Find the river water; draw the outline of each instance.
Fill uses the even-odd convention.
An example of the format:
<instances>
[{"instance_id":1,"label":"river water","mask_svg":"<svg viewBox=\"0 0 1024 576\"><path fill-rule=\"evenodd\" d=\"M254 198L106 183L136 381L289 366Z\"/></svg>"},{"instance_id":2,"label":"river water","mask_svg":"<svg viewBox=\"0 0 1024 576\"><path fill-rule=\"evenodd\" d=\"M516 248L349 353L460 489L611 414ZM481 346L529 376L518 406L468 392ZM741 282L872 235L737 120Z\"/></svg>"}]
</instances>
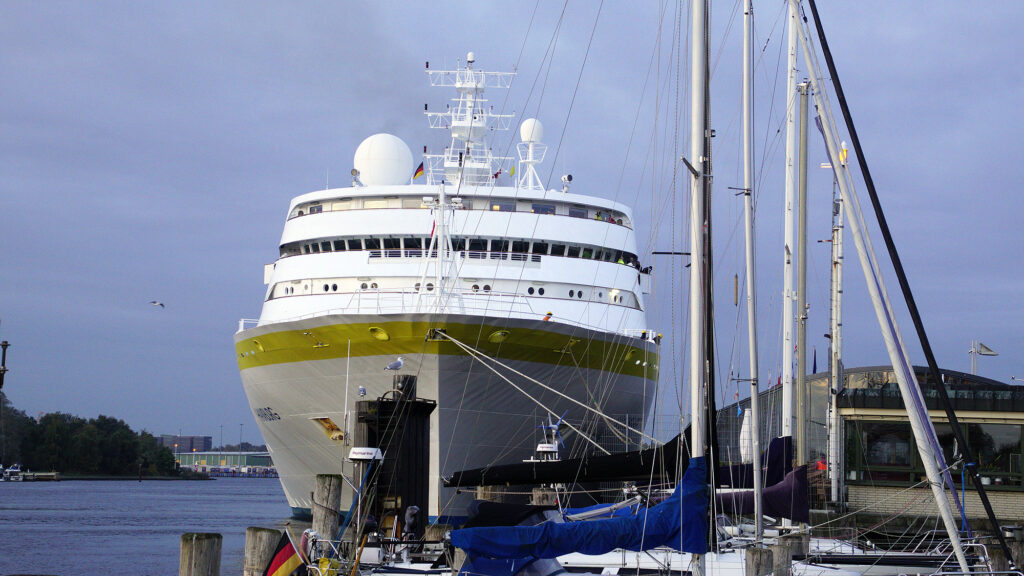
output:
<instances>
[{"instance_id":1,"label":"river water","mask_svg":"<svg viewBox=\"0 0 1024 576\"><path fill-rule=\"evenodd\" d=\"M291 514L278 479L220 478L211 481L73 481L20 483L0 482L0 574L37 574L78 576L90 574L174 575L178 573L181 534L188 532L214 532L223 535L221 574L228 576L242 574L245 532L249 525L282 529ZM298 535L306 525L292 526Z\"/></svg>"}]
</instances>

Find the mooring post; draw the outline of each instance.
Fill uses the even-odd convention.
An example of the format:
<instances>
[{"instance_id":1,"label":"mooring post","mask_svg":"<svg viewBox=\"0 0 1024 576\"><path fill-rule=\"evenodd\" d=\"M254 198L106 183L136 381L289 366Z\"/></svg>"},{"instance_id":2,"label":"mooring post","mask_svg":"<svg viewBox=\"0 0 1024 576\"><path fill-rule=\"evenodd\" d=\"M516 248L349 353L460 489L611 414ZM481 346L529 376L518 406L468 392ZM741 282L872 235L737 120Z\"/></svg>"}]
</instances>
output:
<instances>
[{"instance_id":1,"label":"mooring post","mask_svg":"<svg viewBox=\"0 0 1024 576\"><path fill-rule=\"evenodd\" d=\"M774 568L773 563L773 555L771 549L757 546L752 546L747 548L743 549L744 553L745 569L744 574L747 576L766 576L772 572Z\"/></svg>"},{"instance_id":2,"label":"mooring post","mask_svg":"<svg viewBox=\"0 0 1024 576\"><path fill-rule=\"evenodd\" d=\"M280 530L258 527L248 527L246 531L243 576L262 576L273 556L282 534Z\"/></svg>"},{"instance_id":3,"label":"mooring post","mask_svg":"<svg viewBox=\"0 0 1024 576\"><path fill-rule=\"evenodd\" d=\"M222 535L215 533L184 533L181 538L181 543L179 569L179 576L219 576L222 544Z\"/></svg>"},{"instance_id":4,"label":"mooring post","mask_svg":"<svg viewBox=\"0 0 1024 576\"><path fill-rule=\"evenodd\" d=\"M340 518L340 508L342 489L344 482L342 476L335 474L317 474L316 479L315 490L312 496L312 529L318 533L321 539L333 540L338 537ZM325 554L328 550L322 550Z\"/></svg>"}]
</instances>

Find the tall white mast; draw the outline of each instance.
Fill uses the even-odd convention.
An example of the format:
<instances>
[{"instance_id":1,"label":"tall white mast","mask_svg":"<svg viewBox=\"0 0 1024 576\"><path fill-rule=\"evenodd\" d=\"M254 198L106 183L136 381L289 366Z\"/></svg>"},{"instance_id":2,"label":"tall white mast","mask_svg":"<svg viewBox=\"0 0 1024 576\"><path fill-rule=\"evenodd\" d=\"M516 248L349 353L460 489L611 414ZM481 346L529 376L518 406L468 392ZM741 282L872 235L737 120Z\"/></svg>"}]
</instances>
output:
<instances>
[{"instance_id":1,"label":"tall white mast","mask_svg":"<svg viewBox=\"0 0 1024 576\"><path fill-rule=\"evenodd\" d=\"M796 444L797 466L808 464L807 427L807 413L809 398L806 382L807 362L806 326L807 314L806 296L807 282L807 165L808 82L803 82L798 86L799 100L799 133L797 241L797 259L798 279L796 292L796 324L797 336L795 345L796 353L796 383L795 390L797 414Z\"/></svg>"},{"instance_id":2,"label":"tall white mast","mask_svg":"<svg viewBox=\"0 0 1024 576\"><path fill-rule=\"evenodd\" d=\"M759 542L763 537L761 459L759 411L758 352L755 289L754 227L752 202L753 188L753 70L753 13L752 0L745 0L744 12L743 61L743 94L744 202L746 257L746 278L749 371L751 403L750 417L753 463L755 542Z\"/></svg>"},{"instance_id":3,"label":"tall white mast","mask_svg":"<svg viewBox=\"0 0 1024 576\"><path fill-rule=\"evenodd\" d=\"M707 40L706 26L707 0L691 2L691 68L690 157L693 163L689 165L691 171L690 202L690 249L691 255L689 301L689 372L691 391L691 424L690 453L696 456L705 454L705 424L704 415L708 365L705 346L705 331L713 328L705 325L706 268L705 249L706 212L705 203L708 157L707 143L706 60ZM705 555L693 555L692 571L695 576L705 576ZM707 462L708 467L714 466L714 462Z\"/></svg>"},{"instance_id":4,"label":"tall white mast","mask_svg":"<svg viewBox=\"0 0 1024 576\"><path fill-rule=\"evenodd\" d=\"M794 325L795 319L794 309L793 268L793 259L795 247L795 215L794 210L796 190L796 123L797 27L797 7L791 3L789 7L788 29L787 74L786 97L786 136L785 191L783 303L783 352L781 369L782 391L782 436L792 436L793 404Z\"/></svg>"},{"instance_id":5,"label":"tall white mast","mask_svg":"<svg viewBox=\"0 0 1024 576\"><path fill-rule=\"evenodd\" d=\"M843 475L840 438L841 434L838 406L838 395L843 386L842 343L842 291L843 269L843 204L840 196L833 199L832 256L830 328L830 399L829 470L831 485L831 502L839 502ZM846 152L844 148L840 153L840 157L834 160L846 164Z\"/></svg>"},{"instance_id":6,"label":"tall white mast","mask_svg":"<svg viewBox=\"0 0 1024 576\"><path fill-rule=\"evenodd\" d=\"M958 525L946 496L947 484L939 465L943 457L923 398L917 385L911 362L896 321L870 240L867 236L867 228L852 186L852 178L846 166L834 160L833 164L845 206L849 211L849 226L884 340L902 396L906 403L908 417L935 501L961 569L964 573L971 572L961 544ZM809 42L802 27L798 27L799 38L805 62L810 72L812 92L819 117L823 124L823 134L830 159L838 159L841 152L833 121L824 100L819 81L820 74L808 46ZM795 11L797 0L790 0L790 9Z\"/></svg>"}]
</instances>

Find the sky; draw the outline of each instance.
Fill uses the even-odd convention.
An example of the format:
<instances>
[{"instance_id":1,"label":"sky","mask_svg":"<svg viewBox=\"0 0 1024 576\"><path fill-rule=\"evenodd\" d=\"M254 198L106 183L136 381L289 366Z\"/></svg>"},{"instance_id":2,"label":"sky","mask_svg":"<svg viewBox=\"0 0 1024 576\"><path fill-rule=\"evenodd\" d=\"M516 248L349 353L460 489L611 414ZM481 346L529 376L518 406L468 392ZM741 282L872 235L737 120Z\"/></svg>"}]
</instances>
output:
<instances>
[{"instance_id":1,"label":"sky","mask_svg":"<svg viewBox=\"0 0 1024 576\"><path fill-rule=\"evenodd\" d=\"M684 250L684 191L677 157L686 153L687 61L675 56L688 37L677 38L678 6L649 2L485 3L307 2L299 8L266 2L6 2L0 9L0 337L11 342L4 393L28 414L62 411L89 418L104 413L151 432L214 436L214 442L261 441L238 376L231 339L240 319L258 317L263 297L263 265L273 262L290 198L345 182L359 141L379 131L397 134L414 150L443 147L446 135L427 128L422 105L442 106L452 94L430 87L422 67L450 68L474 50L478 69L519 72L510 90L488 94L496 109L543 120L550 155L539 172L554 187L562 173L573 173L573 192L611 198L634 207L640 253L655 265L655 288L648 301L649 325L665 334L660 415L677 409L686 285L683 262L648 256L652 250ZM940 366L967 372L970 341L979 339L1000 355L979 359L979 374L1004 382L1024 375L1024 203L1018 167L1024 88L1019 62L1024 4L1006 1L977 6L945 2L822 2L822 17L867 158ZM742 203L727 187L742 186L739 142L741 22L737 1L712 8L712 123L715 135L715 231L718 364L723 369L720 396L729 401L746 370L744 306L733 306L733 276L743 279ZM762 382L778 377L780 363L782 236L783 1L756 2L757 276ZM829 257L827 245L832 186L821 141L812 130L810 152L809 342L824 365ZM846 366L887 364L888 360L849 239L844 312ZM925 363L905 312L899 316L915 364ZM495 152L504 153L515 142L514 131L495 137ZM899 297L894 277L887 273L890 295Z\"/></svg>"}]
</instances>

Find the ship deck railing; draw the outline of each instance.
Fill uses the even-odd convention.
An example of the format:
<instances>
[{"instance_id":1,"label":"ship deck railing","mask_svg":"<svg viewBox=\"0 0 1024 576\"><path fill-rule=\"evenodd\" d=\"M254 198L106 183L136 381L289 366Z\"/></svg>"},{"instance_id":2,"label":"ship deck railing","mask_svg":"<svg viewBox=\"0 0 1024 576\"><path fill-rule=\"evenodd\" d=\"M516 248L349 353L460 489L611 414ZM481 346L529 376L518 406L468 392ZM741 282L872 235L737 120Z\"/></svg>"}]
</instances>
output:
<instances>
[{"instance_id":1,"label":"ship deck railing","mask_svg":"<svg viewBox=\"0 0 1024 576\"><path fill-rule=\"evenodd\" d=\"M330 308L311 313L276 319L274 323L289 322L330 315L440 313L474 315L517 315L521 318L542 320L546 318L553 322L596 331L609 331L605 328L565 318L553 318L547 315L546 309L540 311L535 309L529 297L520 294L490 290L466 288L446 289L443 294L444 304L438 303L439 293L413 289L371 289L352 292L349 305ZM640 329L622 329L615 331L619 335L658 343L658 335L654 330ZM238 332L261 325L259 321L251 319L240 319Z\"/></svg>"}]
</instances>

